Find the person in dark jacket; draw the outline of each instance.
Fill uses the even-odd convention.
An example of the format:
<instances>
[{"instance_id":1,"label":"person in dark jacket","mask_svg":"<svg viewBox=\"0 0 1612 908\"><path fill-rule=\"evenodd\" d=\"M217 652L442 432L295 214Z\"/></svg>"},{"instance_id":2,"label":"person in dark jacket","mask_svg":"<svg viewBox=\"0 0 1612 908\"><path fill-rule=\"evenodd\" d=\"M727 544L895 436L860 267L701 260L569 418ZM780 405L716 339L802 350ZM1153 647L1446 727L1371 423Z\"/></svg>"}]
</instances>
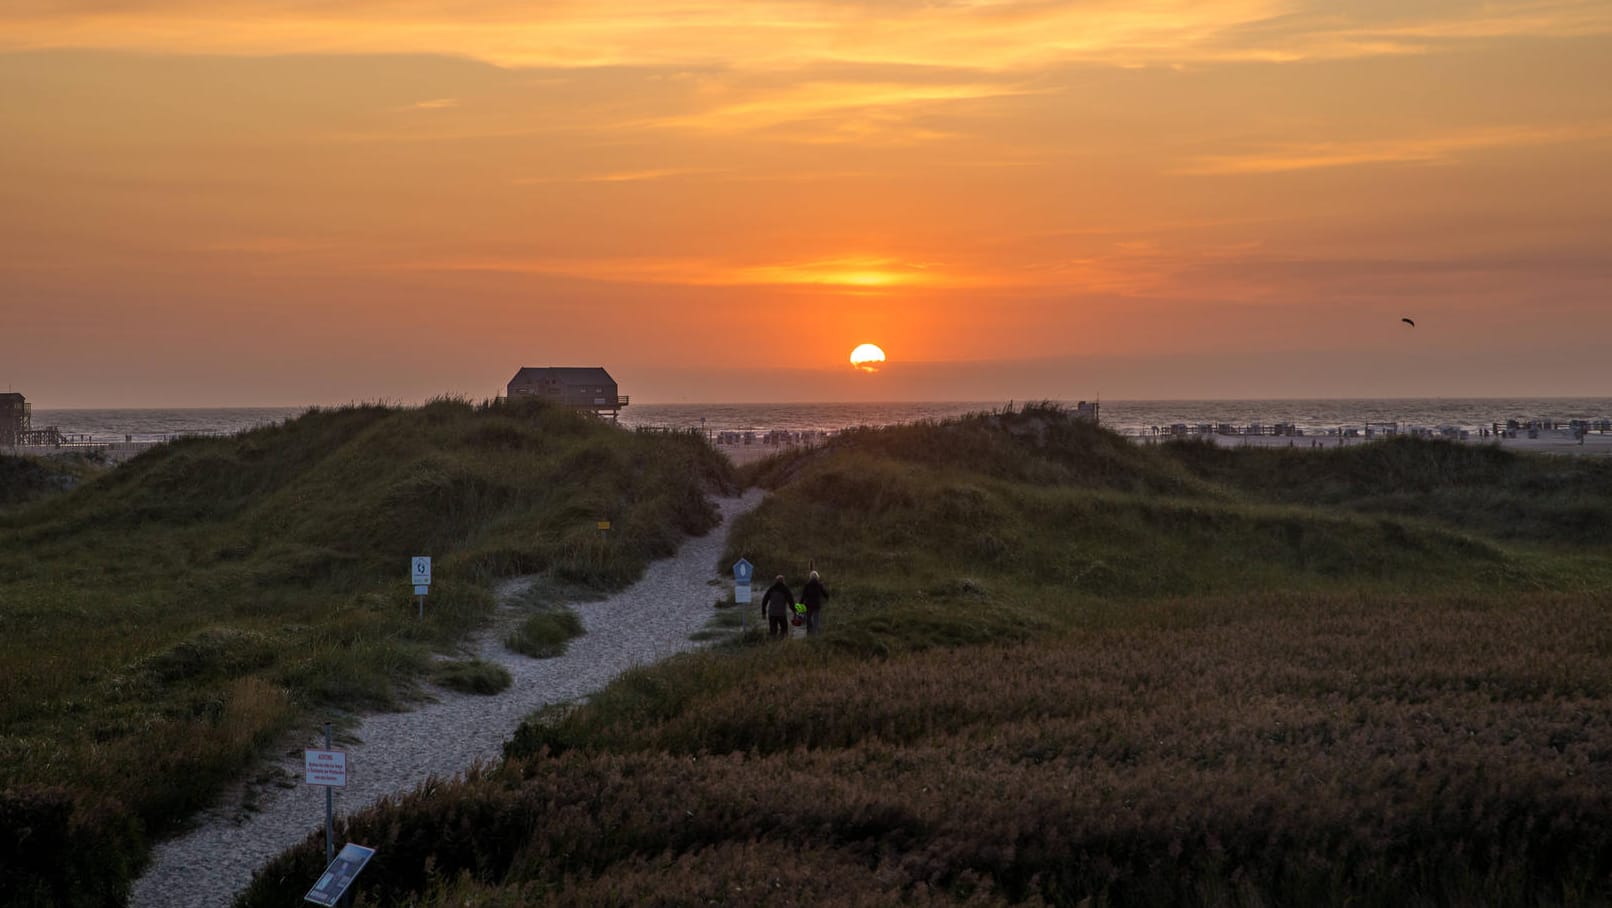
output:
<instances>
[{"instance_id":1,"label":"person in dark jacket","mask_svg":"<svg viewBox=\"0 0 1612 908\"><path fill-rule=\"evenodd\" d=\"M762 598L762 611L768 620L769 636L773 637L788 638L790 631L790 620L796 600L786 583L783 575L778 575L774 583L767 589Z\"/></svg>"},{"instance_id":2,"label":"person in dark jacket","mask_svg":"<svg viewBox=\"0 0 1612 908\"><path fill-rule=\"evenodd\" d=\"M823 603L829 596L828 592L822 583L818 572L814 570L809 573L809 578L801 593L800 600L806 607L806 626L808 635L815 635L821 632L821 615Z\"/></svg>"}]
</instances>

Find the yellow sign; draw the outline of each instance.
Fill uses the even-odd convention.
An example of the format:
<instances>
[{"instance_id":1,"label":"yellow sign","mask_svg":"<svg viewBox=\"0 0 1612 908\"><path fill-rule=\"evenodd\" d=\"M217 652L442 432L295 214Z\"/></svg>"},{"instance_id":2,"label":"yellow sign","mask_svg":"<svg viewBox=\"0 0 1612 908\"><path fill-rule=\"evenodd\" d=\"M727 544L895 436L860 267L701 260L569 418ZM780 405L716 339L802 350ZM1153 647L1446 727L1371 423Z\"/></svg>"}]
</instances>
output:
<instances>
[{"instance_id":1,"label":"yellow sign","mask_svg":"<svg viewBox=\"0 0 1612 908\"><path fill-rule=\"evenodd\" d=\"M602 531L611 529L611 522L607 520L602 520L597 522L597 528Z\"/></svg>"}]
</instances>

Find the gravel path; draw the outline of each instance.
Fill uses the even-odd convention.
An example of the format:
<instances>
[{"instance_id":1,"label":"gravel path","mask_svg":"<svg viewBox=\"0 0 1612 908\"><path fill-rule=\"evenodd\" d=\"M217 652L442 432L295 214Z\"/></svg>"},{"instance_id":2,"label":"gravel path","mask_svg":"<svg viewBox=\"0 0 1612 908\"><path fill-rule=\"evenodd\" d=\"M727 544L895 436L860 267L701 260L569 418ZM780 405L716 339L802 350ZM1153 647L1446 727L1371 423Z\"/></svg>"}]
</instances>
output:
<instances>
[{"instance_id":1,"label":"gravel path","mask_svg":"<svg viewBox=\"0 0 1612 908\"><path fill-rule=\"evenodd\" d=\"M479 658L504 665L515 679L510 688L495 696L468 695L435 688L436 700L410 712L371 715L336 744L348 754L348 787L334 790L337 816L358 811L388 795L408 792L430 777L451 778L478 762L500 759L503 743L527 716L545 705L577 699L600 689L623 671L700 646L688 638L713 616L712 604L726 592L711 569L723 549L731 520L760 504L763 493L754 489L741 498L717 499L723 523L704 537L688 540L674 557L652 564L638 583L607 600L573 605L586 630L561 657L539 660L505 650L499 625L475 638L470 648ZM324 788L302 784L301 752L278 767L279 783L260 787L252 814L224 808L204 812L190 832L156 846L151 867L133 886L132 908L216 908L228 905L250 882L253 872L324 824ZM502 604L530 588L531 577L503 583L497 595ZM308 741L308 747L322 747L322 739Z\"/></svg>"}]
</instances>

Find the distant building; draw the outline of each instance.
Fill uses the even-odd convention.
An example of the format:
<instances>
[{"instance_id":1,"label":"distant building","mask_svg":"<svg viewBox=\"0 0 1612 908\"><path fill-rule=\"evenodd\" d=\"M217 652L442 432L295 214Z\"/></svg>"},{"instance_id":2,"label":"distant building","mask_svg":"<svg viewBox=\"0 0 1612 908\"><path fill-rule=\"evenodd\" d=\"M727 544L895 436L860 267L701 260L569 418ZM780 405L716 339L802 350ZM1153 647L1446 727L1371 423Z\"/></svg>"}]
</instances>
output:
<instances>
[{"instance_id":1,"label":"distant building","mask_svg":"<svg viewBox=\"0 0 1612 908\"><path fill-rule=\"evenodd\" d=\"M0 397L0 445L16 445L21 443L23 434L31 431L31 407L21 393L2 393Z\"/></svg>"},{"instance_id":2,"label":"distant building","mask_svg":"<svg viewBox=\"0 0 1612 908\"><path fill-rule=\"evenodd\" d=\"M1095 401L1089 402L1083 400L1078 402L1077 406L1074 411L1075 417L1095 423L1099 422L1100 410L1100 403Z\"/></svg>"},{"instance_id":3,"label":"distant building","mask_svg":"<svg viewBox=\"0 0 1612 908\"><path fill-rule=\"evenodd\" d=\"M507 385L507 396L512 399L525 395L533 395L558 404L593 411L602 415L608 413L612 419L616 418L620 409L628 405L629 398L618 393L617 383L603 367L522 367Z\"/></svg>"}]
</instances>

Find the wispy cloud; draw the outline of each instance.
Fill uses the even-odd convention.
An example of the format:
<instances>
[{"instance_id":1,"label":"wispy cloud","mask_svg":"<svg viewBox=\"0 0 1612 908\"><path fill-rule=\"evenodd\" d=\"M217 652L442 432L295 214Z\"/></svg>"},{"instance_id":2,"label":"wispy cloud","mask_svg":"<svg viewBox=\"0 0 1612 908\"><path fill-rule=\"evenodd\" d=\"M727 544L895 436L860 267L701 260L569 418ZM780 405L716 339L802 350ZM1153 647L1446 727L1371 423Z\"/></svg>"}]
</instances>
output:
<instances>
[{"instance_id":1,"label":"wispy cloud","mask_svg":"<svg viewBox=\"0 0 1612 908\"><path fill-rule=\"evenodd\" d=\"M290 53L433 54L468 57L506 66L559 67L720 64L750 70L778 70L827 61L951 66L991 72L1025 71L1069 61L1145 65L1244 60L1294 60L1427 52L1446 42L1517 36L1577 36L1612 32L1612 10L1602 0L1569 0L1444 4L1428 10L1375 4L1359 8L1314 0L1102 0L900 4L822 0L758 0L741 4L708 0L619 0L581 4L539 4L502 0L477 3L473 10L445 0L354 0L341 4L288 4L264 0L146 0L105 4L51 0L12 0L0 15L0 48L120 48L172 53L265 55Z\"/></svg>"},{"instance_id":2,"label":"wispy cloud","mask_svg":"<svg viewBox=\"0 0 1612 908\"><path fill-rule=\"evenodd\" d=\"M569 277L617 283L640 283L697 286L818 286L860 291L913 287L951 288L989 285L987 277L933 263L874 256L849 256L829 259L774 262L740 262L695 258L623 258L589 259L465 257L413 262L397 266L399 270L519 273Z\"/></svg>"},{"instance_id":3,"label":"wispy cloud","mask_svg":"<svg viewBox=\"0 0 1612 908\"><path fill-rule=\"evenodd\" d=\"M1612 137L1612 124L1590 124L1585 126L1557 127L1519 126L1460 132L1455 134L1387 139L1287 144L1245 153L1202 156L1176 172L1183 174L1200 175L1258 174L1382 164L1445 164L1458 160L1462 153L1497 148L1545 145Z\"/></svg>"},{"instance_id":4,"label":"wispy cloud","mask_svg":"<svg viewBox=\"0 0 1612 908\"><path fill-rule=\"evenodd\" d=\"M516 185L538 185L572 183L631 183L657 181L685 177L722 173L721 169L709 168L665 168L663 169L649 169L563 176L537 176L517 178L511 182Z\"/></svg>"},{"instance_id":5,"label":"wispy cloud","mask_svg":"<svg viewBox=\"0 0 1612 908\"><path fill-rule=\"evenodd\" d=\"M402 109L409 110L438 110L458 107L459 101L455 98L439 98L437 99L423 100L407 105Z\"/></svg>"},{"instance_id":6,"label":"wispy cloud","mask_svg":"<svg viewBox=\"0 0 1612 908\"><path fill-rule=\"evenodd\" d=\"M831 141L839 138L868 140L890 132L903 143L943 137L943 132L913 129L908 119L916 112L942 104L1036 94L1039 90L1008 84L974 83L963 84L811 82L683 113L644 121L642 126L722 133L766 130L790 125L833 119L832 123L801 131L797 137L807 141Z\"/></svg>"}]
</instances>

